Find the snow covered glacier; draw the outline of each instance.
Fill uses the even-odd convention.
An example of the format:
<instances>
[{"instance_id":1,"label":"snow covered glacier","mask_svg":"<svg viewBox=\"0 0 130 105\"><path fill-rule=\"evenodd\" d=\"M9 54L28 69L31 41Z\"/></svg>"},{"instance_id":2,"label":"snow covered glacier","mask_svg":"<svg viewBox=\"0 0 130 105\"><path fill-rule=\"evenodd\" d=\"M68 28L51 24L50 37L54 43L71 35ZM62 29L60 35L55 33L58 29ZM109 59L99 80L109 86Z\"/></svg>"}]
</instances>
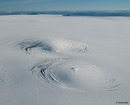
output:
<instances>
[{"instance_id":1,"label":"snow covered glacier","mask_svg":"<svg viewBox=\"0 0 130 105\"><path fill-rule=\"evenodd\" d=\"M0 16L0 105L66 105L116 105L121 102L129 104L130 90L129 92L130 82L129 72L130 66L129 64L130 60L130 29L129 31L130 23L130 18L128 17L66 17L58 15L12 15L6 16Z\"/></svg>"}]
</instances>

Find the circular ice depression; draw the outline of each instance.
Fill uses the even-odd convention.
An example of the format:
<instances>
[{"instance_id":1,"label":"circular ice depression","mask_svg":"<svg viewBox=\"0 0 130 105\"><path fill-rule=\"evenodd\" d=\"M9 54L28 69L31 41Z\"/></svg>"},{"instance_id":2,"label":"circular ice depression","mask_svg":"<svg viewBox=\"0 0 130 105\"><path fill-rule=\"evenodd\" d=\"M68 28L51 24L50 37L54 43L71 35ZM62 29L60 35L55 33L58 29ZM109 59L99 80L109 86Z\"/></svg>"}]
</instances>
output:
<instances>
[{"instance_id":1,"label":"circular ice depression","mask_svg":"<svg viewBox=\"0 0 130 105\"><path fill-rule=\"evenodd\" d=\"M82 62L81 62L70 60L67 58L56 58L54 59L47 59L35 65L31 68L33 74L36 74L37 77L40 78L41 81L45 81L49 83L50 84L55 85L55 86L64 88L80 90L85 91L90 91L107 90L114 90L119 88L117 87L121 84L117 82L116 78L107 77L109 76L102 71L102 70L95 66L91 64L89 64L89 65Z\"/></svg>"},{"instance_id":2,"label":"circular ice depression","mask_svg":"<svg viewBox=\"0 0 130 105\"><path fill-rule=\"evenodd\" d=\"M35 52L40 52L38 51L42 52L46 51L51 52L67 52L65 51L74 52L86 52L87 50L87 45L86 45L83 43L72 40L58 39L49 39L45 40L24 40L16 44L20 47L20 49L29 54Z\"/></svg>"}]
</instances>

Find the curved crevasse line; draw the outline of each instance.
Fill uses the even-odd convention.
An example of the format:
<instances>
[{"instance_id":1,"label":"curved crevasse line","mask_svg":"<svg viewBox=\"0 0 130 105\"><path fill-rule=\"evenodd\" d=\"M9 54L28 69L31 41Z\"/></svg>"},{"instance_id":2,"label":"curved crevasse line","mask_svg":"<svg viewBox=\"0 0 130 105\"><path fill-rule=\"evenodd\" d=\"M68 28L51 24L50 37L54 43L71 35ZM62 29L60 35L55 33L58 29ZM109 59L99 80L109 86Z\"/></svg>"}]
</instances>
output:
<instances>
[{"instance_id":1,"label":"curved crevasse line","mask_svg":"<svg viewBox=\"0 0 130 105\"><path fill-rule=\"evenodd\" d=\"M19 47L20 45L20 48L21 50L27 52L25 53L30 53L33 51L31 50L36 50L37 49L38 50L39 49L43 51L52 51L52 47L48 44L46 40L44 41L38 41L40 40L35 41L27 40L28 41L23 41L17 44Z\"/></svg>"},{"instance_id":2,"label":"curved crevasse line","mask_svg":"<svg viewBox=\"0 0 130 105\"><path fill-rule=\"evenodd\" d=\"M59 86L66 87L64 84L59 81L55 75L55 71L53 69L54 66L59 66L63 64L69 60L69 58L56 58L52 59L47 59L43 61L42 61L39 63L33 66L32 66L30 70L32 71L32 74L36 74L37 77L38 75L38 79L39 77L41 81L45 81L50 84L52 84L56 86ZM56 62L58 59L59 62L58 63Z\"/></svg>"}]
</instances>

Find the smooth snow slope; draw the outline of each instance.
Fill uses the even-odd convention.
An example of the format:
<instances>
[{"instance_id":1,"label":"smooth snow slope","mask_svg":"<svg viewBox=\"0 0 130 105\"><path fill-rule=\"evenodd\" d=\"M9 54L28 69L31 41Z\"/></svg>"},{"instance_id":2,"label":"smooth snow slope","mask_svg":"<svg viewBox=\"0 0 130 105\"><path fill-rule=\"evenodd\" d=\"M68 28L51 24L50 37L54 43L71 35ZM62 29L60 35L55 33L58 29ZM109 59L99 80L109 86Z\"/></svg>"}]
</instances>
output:
<instances>
[{"instance_id":1,"label":"smooth snow slope","mask_svg":"<svg viewBox=\"0 0 130 105\"><path fill-rule=\"evenodd\" d=\"M129 66L130 58L130 18L128 17L69 17L45 15L38 15L34 16L24 15L13 15L11 16L0 16L0 105L67 105L117 105L118 102L127 102L129 105L130 95L130 78L129 74L130 64Z\"/></svg>"}]
</instances>

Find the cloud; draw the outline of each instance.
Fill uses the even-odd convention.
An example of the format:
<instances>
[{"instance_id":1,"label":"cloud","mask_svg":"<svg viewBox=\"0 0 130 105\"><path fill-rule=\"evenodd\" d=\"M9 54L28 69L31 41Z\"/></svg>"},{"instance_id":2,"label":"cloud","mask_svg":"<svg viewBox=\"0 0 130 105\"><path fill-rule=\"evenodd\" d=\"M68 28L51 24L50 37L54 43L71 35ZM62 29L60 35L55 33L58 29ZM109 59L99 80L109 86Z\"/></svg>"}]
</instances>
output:
<instances>
[{"instance_id":1,"label":"cloud","mask_svg":"<svg viewBox=\"0 0 130 105\"><path fill-rule=\"evenodd\" d=\"M45 0L21 0L19 1L4 1L2 2L1 0L1 4L12 5L13 4L17 4L15 5L20 4L24 4L35 3L43 1L47 1Z\"/></svg>"}]
</instances>

